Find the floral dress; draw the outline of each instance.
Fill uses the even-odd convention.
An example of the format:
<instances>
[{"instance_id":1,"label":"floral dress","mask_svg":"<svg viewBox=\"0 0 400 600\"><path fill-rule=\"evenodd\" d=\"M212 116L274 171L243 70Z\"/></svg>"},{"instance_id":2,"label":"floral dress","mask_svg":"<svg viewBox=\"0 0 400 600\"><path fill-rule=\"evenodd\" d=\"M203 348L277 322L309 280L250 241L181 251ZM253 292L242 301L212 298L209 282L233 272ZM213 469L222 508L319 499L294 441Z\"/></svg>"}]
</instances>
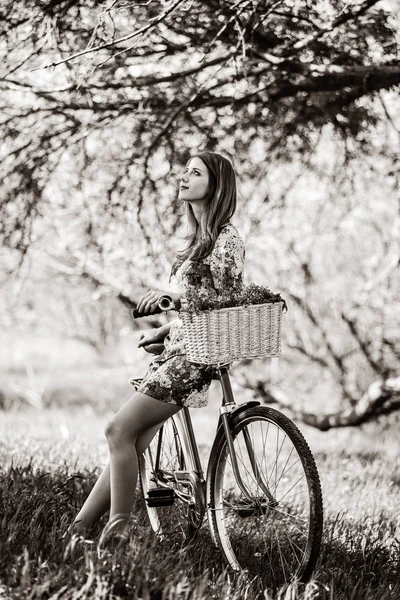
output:
<instances>
[{"instance_id":1,"label":"floral dress","mask_svg":"<svg viewBox=\"0 0 400 600\"><path fill-rule=\"evenodd\" d=\"M213 366L190 362L186 360L184 332L182 319L178 318L172 322L170 330L164 341L165 350L152 360L144 377L137 390L156 399L181 406L200 407L207 405L210 384L217 371ZM198 262L187 259L182 262L178 259L173 264L169 280L169 289L180 294L182 300L186 301L194 294L203 300L212 299L224 290L230 290L234 293L241 291L243 284L243 272L245 256L245 249L243 241L235 226L228 222L221 230L210 255Z\"/></svg>"}]
</instances>

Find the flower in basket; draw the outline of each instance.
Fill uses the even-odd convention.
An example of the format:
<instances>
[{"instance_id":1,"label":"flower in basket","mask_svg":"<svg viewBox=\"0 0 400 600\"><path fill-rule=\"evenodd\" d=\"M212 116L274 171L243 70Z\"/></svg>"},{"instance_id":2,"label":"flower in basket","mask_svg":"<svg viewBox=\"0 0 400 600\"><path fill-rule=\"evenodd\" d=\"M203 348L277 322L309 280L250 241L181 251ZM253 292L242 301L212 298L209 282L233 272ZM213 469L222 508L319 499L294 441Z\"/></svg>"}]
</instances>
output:
<instances>
[{"instance_id":1,"label":"flower in basket","mask_svg":"<svg viewBox=\"0 0 400 600\"><path fill-rule=\"evenodd\" d=\"M214 298L210 298L208 294L201 294L201 289L189 289L187 295L187 307L190 312L197 312L207 310L214 310L231 307L255 305L269 303L283 302L287 311L287 306L286 301L281 297L280 293L274 293L264 286L252 283L243 287L240 292L233 292L229 288Z\"/></svg>"},{"instance_id":2,"label":"flower in basket","mask_svg":"<svg viewBox=\"0 0 400 600\"><path fill-rule=\"evenodd\" d=\"M239 299L239 304L244 306L271 303L284 302L284 307L287 311L287 305L285 300L281 297L280 293L274 293L270 291L268 287L251 283L243 288L242 292Z\"/></svg>"}]
</instances>

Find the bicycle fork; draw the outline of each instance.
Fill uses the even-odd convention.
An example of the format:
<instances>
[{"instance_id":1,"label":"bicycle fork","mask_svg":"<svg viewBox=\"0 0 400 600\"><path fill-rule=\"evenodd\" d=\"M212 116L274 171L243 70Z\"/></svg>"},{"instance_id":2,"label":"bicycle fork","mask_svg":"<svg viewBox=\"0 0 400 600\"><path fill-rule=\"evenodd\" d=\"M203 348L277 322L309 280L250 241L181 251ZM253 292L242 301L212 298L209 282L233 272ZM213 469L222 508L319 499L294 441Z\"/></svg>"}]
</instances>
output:
<instances>
[{"instance_id":1,"label":"bicycle fork","mask_svg":"<svg viewBox=\"0 0 400 600\"><path fill-rule=\"evenodd\" d=\"M220 379L224 394L223 403L220 409L220 417L222 422L230 456L234 475L239 488L245 497L252 505L259 504L259 498L255 498L247 489L242 479L238 464L229 421L229 414L235 410L239 406L235 403L228 373L228 369L225 365L219 368ZM278 503L271 492L268 483L258 465L253 445L246 425L242 430L247 451L254 476L258 487L260 488L267 498L271 507L275 507Z\"/></svg>"}]
</instances>

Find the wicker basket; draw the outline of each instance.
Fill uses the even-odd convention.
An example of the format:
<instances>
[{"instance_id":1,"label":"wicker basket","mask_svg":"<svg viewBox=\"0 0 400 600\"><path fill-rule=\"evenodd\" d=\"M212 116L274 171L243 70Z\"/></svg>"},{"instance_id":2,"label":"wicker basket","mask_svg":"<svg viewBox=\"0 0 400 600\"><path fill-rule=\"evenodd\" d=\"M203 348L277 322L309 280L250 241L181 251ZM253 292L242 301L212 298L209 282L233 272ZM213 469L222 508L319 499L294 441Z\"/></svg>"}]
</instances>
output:
<instances>
[{"instance_id":1,"label":"wicker basket","mask_svg":"<svg viewBox=\"0 0 400 600\"><path fill-rule=\"evenodd\" d=\"M275 357L281 356L281 321L284 302L276 302L257 305L241 306L213 310L194 312L181 311L180 315L183 322L185 337L185 346L188 362L208 364L222 364L241 359Z\"/></svg>"}]
</instances>

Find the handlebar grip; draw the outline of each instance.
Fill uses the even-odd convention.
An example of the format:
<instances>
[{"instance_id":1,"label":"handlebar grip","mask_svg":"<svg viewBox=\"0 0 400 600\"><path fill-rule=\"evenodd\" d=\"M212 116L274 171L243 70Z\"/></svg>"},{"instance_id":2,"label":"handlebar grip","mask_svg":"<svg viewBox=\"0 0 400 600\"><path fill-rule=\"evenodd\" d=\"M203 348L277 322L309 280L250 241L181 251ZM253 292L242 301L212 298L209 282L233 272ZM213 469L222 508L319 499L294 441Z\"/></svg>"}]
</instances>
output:
<instances>
[{"instance_id":1,"label":"handlebar grip","mask_svg":"<svg viewBox=\"0 0 400 600\"><path fill-rule=\"evenodd\" d=\"M146 314L139 312L137 309L133 309L132 314L134 319L149 316L174 309L175 307L174 303L171 296L167 295L164 295L159 298L157 308L152 313Z\"/></svg>"},{"instance_id":2,"label":"handlebar grip","mask_svg":"<svg viewBox=\"0 0 400 600\"><path fill-rule=\"evenodd\" d=\"M168 311L173 309L174 307L174 303L171 296L167 295L163 295L165 296L161 296L158 302L158 307L163 311Z\"/></svg>"}]
</instances>

